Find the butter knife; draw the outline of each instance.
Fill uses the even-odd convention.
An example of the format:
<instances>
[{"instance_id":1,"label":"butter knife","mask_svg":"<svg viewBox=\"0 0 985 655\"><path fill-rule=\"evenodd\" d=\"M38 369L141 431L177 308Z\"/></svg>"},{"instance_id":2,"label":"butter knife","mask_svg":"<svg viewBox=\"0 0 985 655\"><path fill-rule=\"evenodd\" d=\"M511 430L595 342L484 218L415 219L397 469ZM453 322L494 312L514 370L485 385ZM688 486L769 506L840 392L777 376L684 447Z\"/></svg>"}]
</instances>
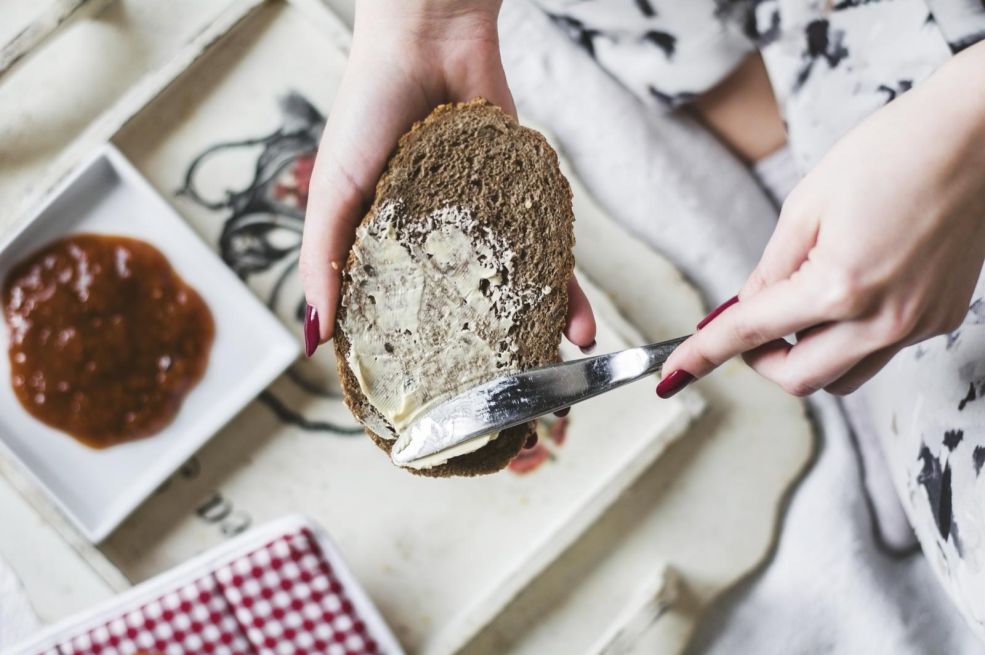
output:
<instances>
[{"instance_id":1,"label":"butter knife","mask_svg":"<svg viewBox=\"0 0 985 655\"><path fill-rule=\"evenodd\" d=\"M689 337L685 336L667 341L562 363L502 376L468 390L437 405L414 419L407 427L390 454L396 465L407 465L485 435L493 434L594 397L657 372L676 347Z\"/></svg>"}]
</instances>

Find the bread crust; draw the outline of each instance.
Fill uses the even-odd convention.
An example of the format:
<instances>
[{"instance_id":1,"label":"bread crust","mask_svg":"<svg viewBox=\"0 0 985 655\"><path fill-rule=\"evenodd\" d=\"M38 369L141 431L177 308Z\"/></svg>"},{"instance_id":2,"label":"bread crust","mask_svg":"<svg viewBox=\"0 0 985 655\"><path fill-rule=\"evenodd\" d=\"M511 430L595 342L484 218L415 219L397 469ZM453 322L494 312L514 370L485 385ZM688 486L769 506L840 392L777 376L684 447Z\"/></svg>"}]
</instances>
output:
<instances>
[{"instance_id":1,"label":"bread crust","mask_svg":"<svg viewBox=\"0 0 985 655\"><path fill-rule=\"evenodd\" d=\"M512 117L482 98L467 102L439 106L401 138L376 187L374 202L360 223L367 223L386 201L400 199L401 213L413 220L451 203L469 209L478 221L509 242L517 254L511 283L535 283L552 289L541 301L516 317L519 368L526 369L558 361L560 340L567 313L567 282L572 273L574 237L570 187L561 173L557 156L542 134L519 125ZM537 429L533 421L504 431L479 450L451 459L442 465L426 469L406 469L415 474L429 477L472 476L493 473L507 466ZM340 304L334 334L334 344L345 402L360 421L370 414L385 421L365 397L346 359L350 344L345 332L346 308ZM345 297L356 258L351 251L342 272L341 297ZM365 429L378 447L389 454L394 442Z\"/></svg>"}]
</instances>

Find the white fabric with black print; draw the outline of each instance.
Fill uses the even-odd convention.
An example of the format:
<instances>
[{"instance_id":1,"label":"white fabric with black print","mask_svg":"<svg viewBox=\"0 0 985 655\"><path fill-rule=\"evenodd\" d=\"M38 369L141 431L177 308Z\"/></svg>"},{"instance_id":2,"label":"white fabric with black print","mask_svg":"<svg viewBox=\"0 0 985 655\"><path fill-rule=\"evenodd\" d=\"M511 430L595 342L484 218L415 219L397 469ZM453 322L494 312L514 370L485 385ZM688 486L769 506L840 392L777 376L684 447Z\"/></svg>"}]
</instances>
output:
<instances>
[{"instance_id":1,"label":"white fabric with black print","mask_svg":"<svg viewBox=\"0 0 985 655\"><path fill-rule=\"evenodd\" d=\"M801 172L808 171L836 140L862 118L928 76L953 53L985 37L985 3L979 0L686 0L534 0L556 24L638 97L663 109L677 108L718 83L754 49L761 51L788 127L790 144Z\"/></svg>"},{"instance_id":2,"label":"white fabric with black print","mask_svg":"<svg viewBox=\"0 0 985 655\"><path fill-rule=\"evenodd\" d=\"M871 422L880 435L901 500L931 565L979 637L985 641L985 276L978 282L968 314L959 330L910 347L899 354L860 392Z\"/></svg>"},{"instance_id":3,"label":"white fabric with black print","mask_svg":"<svg viewBox=\"0 0 985 655\"><path fill-rule=\"evenodd\" d=\"M722 79L747 55L754 50L754 45L743 33L737 21L728 19L716 11L716 3L711 0L587 0L534 0L553 21L605 68L638 96L666 108L676 107L690 100Z\"/></svg>"},{"instance_id":4,"label":"white fabric with black print","mask_svg":"<svg viewBox=\"0 0 985 655\"><path fill-rule=\"evenodd\" d=\"M884 0L875 2L859 0L832 3L840 9L819 10L804 0L772 0L756 5L756 20L759 45L787 126L789 141L801 174L812 168L837 140L865 117L927 77L952 55L952 51L924 0ZM985 36L985 7L981 7L979 22ZM779 27L766 30L764 23Z\"/></svg>"},{"instance_id":5,"label":"white fabric with black print","mask_svg":"<svg viewBox=\"0 0 985 655\"><path fill-rule=\"evenodd\" d=\"M839 138L865 117L925 79L955 52L985 39L985 0L534 0L544 11L609 73L641 99L661 111L681 106L721 80L753 49L760 49L788 129L788 142L799 174L808 171ZM980 638L985 639L985 277L978 284L964 325L956 332L904 350L854 398L849 407L867 414L860 422L870 426L882 442L902 504L937 575Z\"/></svg>"}]
</instances>

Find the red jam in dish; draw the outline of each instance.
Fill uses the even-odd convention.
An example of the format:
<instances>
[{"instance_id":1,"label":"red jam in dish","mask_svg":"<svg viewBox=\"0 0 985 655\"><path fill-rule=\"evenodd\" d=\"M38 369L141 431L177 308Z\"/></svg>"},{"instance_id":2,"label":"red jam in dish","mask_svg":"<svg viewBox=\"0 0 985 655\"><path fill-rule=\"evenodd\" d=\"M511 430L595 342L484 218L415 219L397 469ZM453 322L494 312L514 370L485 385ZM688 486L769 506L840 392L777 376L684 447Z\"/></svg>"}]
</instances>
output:
<instances>
[{"instance_id":1,"label":"red jam in dish","mask_svg":"<svg viewBox=\"0 0 985 655\"><path fill-rule=\"evenodd\" d=\"M3 285L3 311L8 328L12 386L19 401L30 414L47 425L70 434L89 447L102 448L155 434L171 422L187 394L204 375L214 335L213 316L200 295L179 277L163 254L146 242L121 236L78 234L53 242L12 268Z\"/></svg>"}]
</instances>

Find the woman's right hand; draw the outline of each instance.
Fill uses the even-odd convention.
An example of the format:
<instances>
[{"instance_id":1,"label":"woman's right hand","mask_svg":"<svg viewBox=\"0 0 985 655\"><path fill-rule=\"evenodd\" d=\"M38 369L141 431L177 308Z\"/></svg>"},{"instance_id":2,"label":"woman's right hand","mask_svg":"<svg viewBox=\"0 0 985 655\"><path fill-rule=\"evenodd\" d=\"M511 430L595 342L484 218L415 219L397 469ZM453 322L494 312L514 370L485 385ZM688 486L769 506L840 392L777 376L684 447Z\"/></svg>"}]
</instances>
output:
<instances>
[{"instance_id":1,"label":"woman's right hand","mask_svg":"<svg viewBox=\"0 0 985 655\"><path fill-rule=\"evenodd\" d=\"M308 307L305 318L305 349L309 358L317 346L332 337L340 286L340 273L352 244L356 228L373 197L375 186L388 158L403 133L442 103L467 101L480 95L515 116L516 112L501 63L496 22L501 0L362 0L357 4L353 40L349 61L320 144L311 180L300 259L300 272ZM572 277L569 287L568 338L578 345L587 346L594 342L595 325L588 302Z\"/></svg>"}]
</instances>

